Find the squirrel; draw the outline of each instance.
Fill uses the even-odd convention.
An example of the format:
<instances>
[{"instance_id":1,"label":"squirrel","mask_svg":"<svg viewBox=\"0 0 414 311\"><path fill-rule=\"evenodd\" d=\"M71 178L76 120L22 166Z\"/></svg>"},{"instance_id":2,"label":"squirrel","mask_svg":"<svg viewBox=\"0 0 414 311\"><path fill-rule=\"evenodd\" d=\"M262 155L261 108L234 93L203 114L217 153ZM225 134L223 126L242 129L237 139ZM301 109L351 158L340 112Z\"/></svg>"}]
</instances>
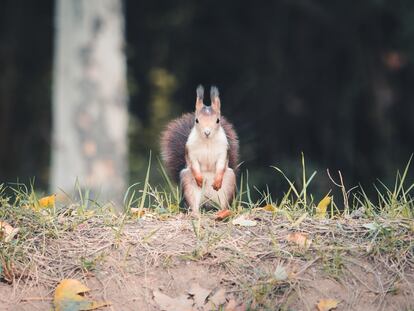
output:
<instances>
[{"instance_id":1,"label":"squirrel","mask_svg":"<svg viewBox=\"0 0 414 311\"><path fill-rule=\"evenodd\" d=\"M200 206L210 201L219 205L221 209L227 209L232 202L235 195L236 183L236 176L239 157L239 144L238 137L231 123L221 116L221 105L218 88L212 85L210 92L211 105L207 106L203 104L204 92L203 86L199 85L196 91L195 113L187 113L169 123L162 133L160 146L162 159L169 175L174 181L181 184L185 199L193 214L198 216Z\"/></svg>"}]
</instances>

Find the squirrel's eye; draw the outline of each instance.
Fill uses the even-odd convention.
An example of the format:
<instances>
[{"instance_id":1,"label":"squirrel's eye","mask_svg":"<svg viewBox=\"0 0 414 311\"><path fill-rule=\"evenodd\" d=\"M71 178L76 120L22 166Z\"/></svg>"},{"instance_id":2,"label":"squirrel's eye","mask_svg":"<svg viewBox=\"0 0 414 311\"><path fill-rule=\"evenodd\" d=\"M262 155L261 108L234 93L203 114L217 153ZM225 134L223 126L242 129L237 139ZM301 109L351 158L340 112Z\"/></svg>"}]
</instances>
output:
<instances>
[{"instance_id":1,"label":"squirrel's eye","mask_svg":"<svg viewBox=\"0 0 414 311\"><path fill-rule=\"evenodd\" d=\"M199 121L197 117L195 121L197 123L199 123Z\"/></svg>"},{"instance_id":2,"label":"squirrel's eye","mask_svg":"<svg viewBox=\"0 0 414 311\"><path fill-rule=\"evenodd\" d=\"M216 123L218 124L220 120L218 119L220 118L217 118Z\"/></svg>"}]
</instances>

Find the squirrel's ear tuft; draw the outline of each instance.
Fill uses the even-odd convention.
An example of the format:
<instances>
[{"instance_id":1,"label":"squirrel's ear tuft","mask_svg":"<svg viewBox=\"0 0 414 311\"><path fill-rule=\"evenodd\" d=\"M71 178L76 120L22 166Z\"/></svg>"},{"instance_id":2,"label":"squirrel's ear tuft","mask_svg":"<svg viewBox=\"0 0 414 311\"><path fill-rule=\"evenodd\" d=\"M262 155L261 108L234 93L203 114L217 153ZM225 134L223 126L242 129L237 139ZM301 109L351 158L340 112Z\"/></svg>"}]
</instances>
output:
<instances>
[{"instance_id":1,"label":"squirrel's ear tuft","mask_svg":"<svg viewBox=\"0 0 414 311\"><path fill-rule=\"evenodd\" d=\"M220 112L220 107L221 105L219 95L219 91L217 87L216 86L212 86L210 92L211 105L214 110L218 112Z\"/></svg>"},{"instance_id":2,"label":"squirrel's ear tuft","mask_svg":"<svg viewBox=\"0 0 414 311\"><path fill-rule=\"evenodd\" d=\"M210 95L211 101L213 101L215 97L219 97L219 91L217 87L216 86L212 86L210 91Z\"/></svg>"},{"instance_id":3,"label":"squirrel's ear tuft","mask_svg":"<svg viewBox=\"0 0 414 311\"><path fill-rule=\"evenodd\" d=\"M196 90L197 95L196 102L196 111L200 110L204 105L203 103L204 91L204 87L201 85L199 85Z\"/></svg>"},{"instance_id":4,"label":"squirrel's ear tuft","mask_svg":"<svg viewBox=\"0 0 414 311\"><path fill-rule=\"evenodd\" d=\"M196 90L197 96L197 98L202 100L204 96L204 87L201 85L199 85Z\"/></svg>"}]
</instances>

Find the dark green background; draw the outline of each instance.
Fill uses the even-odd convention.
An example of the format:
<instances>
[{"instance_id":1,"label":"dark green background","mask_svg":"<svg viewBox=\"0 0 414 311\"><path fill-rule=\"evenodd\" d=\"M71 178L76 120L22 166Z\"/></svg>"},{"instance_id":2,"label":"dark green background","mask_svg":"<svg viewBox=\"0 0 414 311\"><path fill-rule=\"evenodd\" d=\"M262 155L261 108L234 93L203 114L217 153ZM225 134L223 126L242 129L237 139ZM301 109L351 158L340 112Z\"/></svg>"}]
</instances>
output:
<instances>
[{"instance_id":1,"label":"dark green background","mask_svg":"<svg viewBox=\"0 0 414 311\"><path fill-rule=\"evenodd\" d=\"M277 165L293 176L299 176L301 151L305 154L308 171L319 171L314 187L321 192L327 192L332 186L326 177L325 168L342 171L348 186L359 182L368 187L378 178L390 183L398 168L404 167L414 149L414 2L373 0L357 1L330 0L240 1L129 1L124 2L126 21L126 51L128 62L129 109L131 114L130 137L130 151L131 183L142 178L146 168L149 150L158 151L158 134L167 121L183 112L193 110L196 86L200 83L207 85L216 84L221 92L223 114L235 124L241 143L242 172L248 169L251 181L261 189L268 183L272 191L279 191L278 185L281 179L269 166ZM36 185L45 189L48 183L51 139L51 101L53 46L53 1L2 0L0 4L0 182L27 181L36 175ZM154 172L155 182L160 177Z\"/></svg>"}]
</instances>

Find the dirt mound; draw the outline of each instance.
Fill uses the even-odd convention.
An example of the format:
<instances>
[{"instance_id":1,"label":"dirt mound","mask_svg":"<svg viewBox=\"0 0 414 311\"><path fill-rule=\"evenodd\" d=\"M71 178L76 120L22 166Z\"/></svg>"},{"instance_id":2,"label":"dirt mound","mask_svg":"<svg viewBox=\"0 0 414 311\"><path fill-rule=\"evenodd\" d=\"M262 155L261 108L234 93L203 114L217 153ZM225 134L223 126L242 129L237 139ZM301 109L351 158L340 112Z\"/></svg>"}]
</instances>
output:
<instances>
[{"instance_id":1,"label":"dirt mound","mask_svg":"<svg viewBox=\"0 0 414 311\"><path fill-rule=\"evenodd\" d=\"M317 310L316 306L319 300L328 298L338 301L337 310L412 310L414 306L413 220L358 219L344 218L319 220L304 216L291 219L277 213L258 209L246 213L246 218L253 221L249 226L234 225L230 222L216 222L210 214L195 220L180 214L166 218L149 214L139 219L129 219L121 217L111 221L101 217L92 217L55 234L37 234L23 244L19 252L25 256L13 261L13 277L11 284L0 283L0 310L47 310L51 308L54 288L62 278L77 278L92 289L90 295L97 300L112 301L112 306L102 310L160 310L161 306L153 298L154 291L160 290L170 297L176 297L187 292L194 283L208 290L226 289L226 301L234 300L246 310Z\"/></svg>"}]
</instances>

